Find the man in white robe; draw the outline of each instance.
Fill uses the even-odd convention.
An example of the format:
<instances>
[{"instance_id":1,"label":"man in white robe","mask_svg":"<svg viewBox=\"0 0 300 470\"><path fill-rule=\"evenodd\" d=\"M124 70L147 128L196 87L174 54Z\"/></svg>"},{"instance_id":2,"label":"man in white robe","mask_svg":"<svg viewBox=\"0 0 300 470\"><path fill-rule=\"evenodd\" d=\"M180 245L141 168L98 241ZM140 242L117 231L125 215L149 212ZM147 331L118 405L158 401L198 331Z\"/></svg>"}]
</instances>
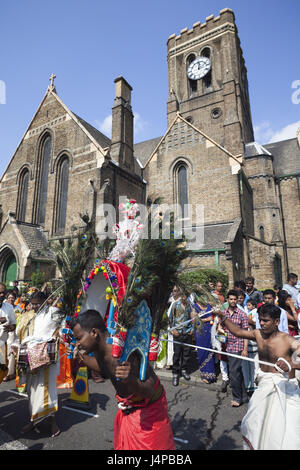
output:
<instances>
[{"instance_id":1,"label":"man in white robe","mask_svg":"<svg viewBox=\"0 0 300 470\"><path fill-rule=\"evenodd\" d=\"M47 417L51 417L51 437L57 436L60 432L55 420L55 414L58 409L58 400L56 382L56 376L59 375L59 358L57 358L57 362L37 369L33 374L28 367L26 370L26 375L20 376L20 385L25 380L29 400L30 424L23 428L23 432L27 432L34 428L36 424ZM17 329L17 334L19 337L21 346L26 344L28 349L28 353L33 354L34 347L50 341L55 337L61 325L62 317L57 308L47 305L41 309L41 307L45 299L44 293L39 292L33 295L31 301L33 312L28 312L28 317L20 320Z\"/></svg>"},{"instance_id":2,"label":"man in white robe","mask_svg":"<svg viewBox=\"0 0 300 470\"><path fill-rule=\"evenodd\" d=\"M0 283L0 363L1 367L0 380L0 384L7 373L7 365L6 367L8 353L7 349L7 344L9 332L13 332L16 327L16 318L13 307L12 305L5 301L6 292L7 292L5 284Z\"/></svg>"}]
</instances>

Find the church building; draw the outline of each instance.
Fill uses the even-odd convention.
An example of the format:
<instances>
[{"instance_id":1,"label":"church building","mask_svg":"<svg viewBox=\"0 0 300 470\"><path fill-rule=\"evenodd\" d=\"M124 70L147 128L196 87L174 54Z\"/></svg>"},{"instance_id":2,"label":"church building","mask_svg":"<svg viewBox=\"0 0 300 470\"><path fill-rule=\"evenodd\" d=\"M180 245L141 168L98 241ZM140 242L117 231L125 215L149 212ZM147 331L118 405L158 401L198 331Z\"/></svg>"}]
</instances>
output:
<instances>
[{"instance_id":1,"label":"church building","mask_svg":"<svg viewBox=\"0 0 300 470\"><path fill-rule=\"evenodd\" d=\"M112 204L117 208L120 196L127 196L144 204L149 196L161 196L165 204L181 207L204 205L204 241L198 246L193 245L193 256L188 268L215 268L228 272L230 282L253 275L259 288L272 287L285 281L288 272L298 272L300 253L300 132L293 139L264 145L254 141L246 67L233 11L226 7L216 18L212 15L177 34L172 34L167 42L168 78L168 101L166 105L168 127L162 130L161 135L140 143L134 143L134 113L131 107L132 88L122 76L115 79L115 96L112 109L112 135L111 139L74 113L58 96L52 75L45 95L8 165L0 181L0 280L29 280L34 270L44 271L48 280L57 276L53 255L48 247L49 240L69 237L72 227L80 224L80 213L88 213L99 221L103 220L103 204ZM198 228L194 213L183 214L192 228Z\"/></svg>"}]
</instances>

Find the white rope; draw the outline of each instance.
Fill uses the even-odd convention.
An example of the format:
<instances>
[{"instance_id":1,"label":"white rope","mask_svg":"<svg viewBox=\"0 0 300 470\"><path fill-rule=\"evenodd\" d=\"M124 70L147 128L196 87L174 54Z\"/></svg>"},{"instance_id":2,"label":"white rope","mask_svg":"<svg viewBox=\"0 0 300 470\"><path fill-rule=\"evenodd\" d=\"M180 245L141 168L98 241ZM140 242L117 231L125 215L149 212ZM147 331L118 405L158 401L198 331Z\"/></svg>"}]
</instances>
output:
<instances>
[{"instance_id":1,"label":"white rope","mask_svg":"<svg viewBox=\"0 0 300 470\"><path fill-rule=\"evenodd\" d=\"M161 333L165 333L170 332L174 330L178 329L187 324L193 321L197 318L202 318L200 317L204 316L209 313L214 312L214 309L213 309L206 311L200 314L201 313L197 313L197 315L193 318L186 321L178 324L178 325L167 330L161 331Z\"/></svg>"},{"instance_id":2,"label":"white rope","mask_svg":"<svg viewBox=\"0 0 300 470\"><path fill-rule=\"evenodd\" d=\"M219 351L209 348L193 345L186 343L164 339L161 338L161 341L165 341L176 344L179 344L199 349L204 350L217 354L221 354L227 356L236 358L252 362L257 363L276 368L280 373L285 374L287 374L275 364L271 363L265 361L257 360L247 357L221 351ZM279 358L278 360L283 360L283 358ZM291 371L291 367L289 363L289 368ZM284 362L288 363L285 359Z\"/></svg>"}]
</instances>

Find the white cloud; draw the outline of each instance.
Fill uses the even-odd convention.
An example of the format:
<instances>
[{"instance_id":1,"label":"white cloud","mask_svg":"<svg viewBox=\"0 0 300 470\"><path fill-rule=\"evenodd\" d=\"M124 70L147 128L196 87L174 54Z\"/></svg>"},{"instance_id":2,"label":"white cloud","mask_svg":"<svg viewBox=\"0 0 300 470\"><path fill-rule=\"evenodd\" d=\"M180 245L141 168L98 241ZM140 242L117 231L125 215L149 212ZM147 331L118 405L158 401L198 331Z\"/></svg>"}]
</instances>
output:
<instances>
[{"instance_id":1,"label":"white cloud","mask_svg":"<svg viewBox=\"0 0 300 470\"><path fill-rule=\"evenodd\" d=\"M147 122L143 120L143 119L140 115L141 114L137 113L138 112L134 113L134 131L137 135L144 131L145 127L147 127Z\"/></svg>"},{"instance_id":2,"label":"white cloud","mask_svg":"<svg viewBox=\"0 0 300 470\"><path fill-rule=\"evenodd\" d=\"M272 142L275 142L288 139L295 138L296 136L297 131L300 126L300 121L297 121L297 122L289 124L280 130L275 133L272 137Z\"/></svg>"},{"instance_id":3,"label":"white cloud","mask_svg":"<svg viewBox=\"0 0 300 470\"><path fill-rule=\"evenodd\" d=\"M109 115L105 117L103 121L96 121L96 124L100 131L102 132L109 137L111 137L112 127L112 115ZM137 135L144 131L147 126L147 122L141 117L139 113L135 112L134 115L134 131L135 135Z\"/></svg>"},{"instance_id":4,"label":"white cloud","mask_svg":"<svg viewBox=\"0 0 300 470\"><path fill-rule=\"evenodd\" d=\"M106 136L111 137L112 125L112 115L108 115L110 116L105 117L103 121L96 121L96 124L100 131L106 135Z\"/></svg>"},{"instance_id":5,"label":"white cloud","mask_svg":"<svg viewBox=\"0 0 300 470\"><path fill-rule=\"evenodd\" d=\"M255 140L261 144L265 144L273 142L276 142L293 138L296 138L296 134L297 130L300 126L300 121L289 124L278 130L274 130L271 125L269 121L265 121L260 124L254 127Z\"/></svg>"}]
</instances>

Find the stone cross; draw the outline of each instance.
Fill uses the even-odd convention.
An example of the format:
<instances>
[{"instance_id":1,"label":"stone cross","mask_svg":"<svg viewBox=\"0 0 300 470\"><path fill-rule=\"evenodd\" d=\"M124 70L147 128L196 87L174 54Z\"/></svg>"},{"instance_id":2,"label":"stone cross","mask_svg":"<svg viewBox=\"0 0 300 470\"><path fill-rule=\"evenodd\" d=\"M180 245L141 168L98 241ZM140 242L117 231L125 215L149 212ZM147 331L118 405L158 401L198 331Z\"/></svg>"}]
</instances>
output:
<instances>
[{"instance_id":1,"label":"stone cross","mask_svg":"<svg viewBox=\"0 0 300 470\"><path fill-rule=\"evenodd\" d=\"M51 83L50 82L51 87L54 87L54 80L56 77L56 75L52 73L49 79L49 80Z\"/></svg>"}]
</instances>

